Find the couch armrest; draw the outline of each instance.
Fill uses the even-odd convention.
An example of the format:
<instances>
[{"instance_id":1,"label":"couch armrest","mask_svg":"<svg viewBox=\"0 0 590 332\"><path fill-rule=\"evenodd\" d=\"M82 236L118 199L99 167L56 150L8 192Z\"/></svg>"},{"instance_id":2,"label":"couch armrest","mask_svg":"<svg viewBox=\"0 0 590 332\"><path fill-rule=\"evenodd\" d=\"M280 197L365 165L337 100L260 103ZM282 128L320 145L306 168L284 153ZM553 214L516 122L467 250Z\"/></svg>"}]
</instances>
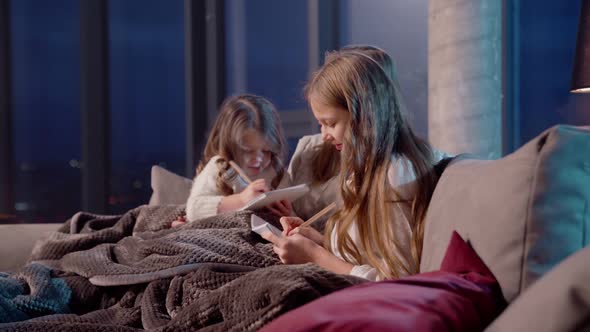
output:
<instances>
[{"instance_id":1,"label":"couch armrest","mask_svg":"<svg viewBox=\"0 0 590 332\"><path fill-rule=\"evenodd\" d=\"M590 245L570 256L548 272L522 293L506 309L485 331L490 332L517 331L544 331L549 332L572 331L590 331L590 293L588 283L590 272L588 265L590 261Z\"/></svg>"},{"instance_id":2,"label":"couch armrest","mask_svg":"<svg viewBox=\"0 0 590 332\"><path fill-rule=\"evenodd\" d=\"M35 242L49 232L57 230L62 224L55 223L53 224L20 224L0 225L0 271L11 271L25 264L30 255Z\"/></svg>"}]
</instances>

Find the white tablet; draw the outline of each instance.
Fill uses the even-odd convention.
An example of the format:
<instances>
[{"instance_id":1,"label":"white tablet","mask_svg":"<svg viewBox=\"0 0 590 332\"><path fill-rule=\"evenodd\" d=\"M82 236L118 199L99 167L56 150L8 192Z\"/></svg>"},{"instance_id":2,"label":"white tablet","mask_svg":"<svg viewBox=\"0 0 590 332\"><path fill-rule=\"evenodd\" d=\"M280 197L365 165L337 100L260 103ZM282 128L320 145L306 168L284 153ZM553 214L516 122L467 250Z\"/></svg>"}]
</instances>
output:
<instances>
[{"instance_id":1,"label":"white tablet","mask_svg":"<svg viewBox=\"0 0 590 332\"><path fill-rule=\"evenodd\" d=\"M269 205L269 204L283 200L287 200L291 202L301 197L310 191L308 184L302 184L300 185L294 186L267 192L260 195L251 200L243 207L239 210L255 210Z\"/></svg>"},{"instance_id":2,"label":"white tablet","mask_svg":"<svg viewBox=\"0 0 590 332\"><path fill-rule=\"evenodd\" d=\"M277 236L282 237L282 231L267 222L263 219L253 214L251 216L251 225L252 231L253 231L261 235L265 232L270 232L276 235Z\"/></svg>"}]
</instances>

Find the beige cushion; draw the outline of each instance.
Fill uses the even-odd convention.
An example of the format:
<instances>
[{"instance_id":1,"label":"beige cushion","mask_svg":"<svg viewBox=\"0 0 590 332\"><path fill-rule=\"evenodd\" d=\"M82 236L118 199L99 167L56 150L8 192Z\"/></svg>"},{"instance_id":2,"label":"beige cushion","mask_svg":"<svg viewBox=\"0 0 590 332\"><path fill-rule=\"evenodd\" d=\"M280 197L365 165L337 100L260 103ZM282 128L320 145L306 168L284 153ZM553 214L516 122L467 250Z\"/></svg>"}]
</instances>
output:
<instances>
[{"instance_id":1,"label":"beige cushion","mask_svg":"<svg viewBox=\"0 0 590 332\"><path fill-rule=\"evenodd\" d=\"M562 262L535 283L523 293L487 328L485 332L522 331L539 331L552 332L590 330L590 270L588 264L590 260L590 247L587 247Z\"/></svg>"},{"instance_id":2,"label":"beige cushion","mask_svg":"<svg viewBox=\"0 0 590 332\"><path fill-rule=\"evenodd\" d=\"M151 185L153 192L148 205L186 204L189 196L192 184L192 180L178 175L159 166L156 165L151 168Z\"/></svg>"},{"instance_id":3,"label":"beige cushion","mask_svg":"<svg viewBox=\"0 0 590 332\"><path fill-rule=\"evenodd\" d=\"M533 282L563 259L588 244L587 230L590 223L590 127L557 126L548 130L509 156L495 161L461 160L452 163L444 172L434 193L427 216L421 268L422 273L438 269L452 232L456 229L463 238L470 240L474 248L498 279L505 297L509 302Z\"/></svg>"},{"instance_id":4,"label":"beige cushion","mask_svg":"<svg viewBox=\"0 0 590 332\"><path fill-rule=\"evenodd\" d=\"M57 231L62 224L22 224L0 225L0 271L12 271L24 265L30 256L33 246L37 240L45 236L50 232Z\"/></svg>"}]
</instances>

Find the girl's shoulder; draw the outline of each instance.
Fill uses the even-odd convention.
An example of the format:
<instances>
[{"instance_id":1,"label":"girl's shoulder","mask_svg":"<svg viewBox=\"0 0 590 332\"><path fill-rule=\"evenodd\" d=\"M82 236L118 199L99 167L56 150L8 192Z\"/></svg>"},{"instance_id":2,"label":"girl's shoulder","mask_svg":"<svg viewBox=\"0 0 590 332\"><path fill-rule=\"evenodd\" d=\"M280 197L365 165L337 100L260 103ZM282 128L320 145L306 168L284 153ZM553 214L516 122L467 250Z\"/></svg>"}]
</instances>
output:
<instances>
[{"instance_id":1,"label":"girl's shoulder","mask_svg":"<svg viewBox=\"0 0 590 332\"><path fill-rule=\"evenodd\" d=\"M288 169L291 171L293 166L299 166L293 164L298 164L302 160L307 160L310 155L315 152L315 148L321 145L323 141L320 133L315 135L310 135L302 136L299 140L291 158Z\"/></svg>"},{"instance_id":2,"label":"girl's shoulder","mask_svg":"<svg viewBox=\"0 0 590 332\"><path fill-rule=\"evenodd\" d=\"M221 160L221 156L220 155L216 155L212 157L211 158L208 163L208 164L212 163L216 163L220 158Z\"/></svg>"},{"instance_id":3,"label":"girl's shoulder","mask_svg":"<svg viewBox=\"0 0 590 332\"><path fill-rule=\"evenodd\" d=\"M221 156L217 155L216 155L209 159L204 168L198 174L197 173L195 178L197 178L202 175L204 176L207 175L216 175L219 168L217 163Z\"/></svg>"},{"instance_id":4,"label":"girl's shoulder","mask_svg":"<svg viewBox=\"0 0 590 332\"><path fill-rule=\"evenodd\" d=\"M455 155L433 148L432 149L433 160L435 164L439 162L444 159L449 158L455 157Z\"/></svg>"},{"instance_id":5,"label":"girl's shoulder","mask_svg":"<svg viewBox=\"0 0 590 332\"><path fill-rule=\"evenodd\" d=\"M415 181L416 177L413 165L412 164L409 159L402 155L397 154L393 154L391 158L391 162L390 167L388 171L388 178L392 186L396 187ZM432 155L434 164L439 163L442 159L453 157L453 155L447 153L436 149L432 148Z\"/></svg>"},{"instance_id":6,"label":"girl's shoulder","mask_svg":"<svg viewBox=\"0 0 590 332\"><path fill-rule=\"evenodd\" d=\"M216 156L211 157L207 163L205 167L212 165L216 167L217 167L217 163L221 158L222 157L218 155L214 155Z\"/></svg>"},{"instance_id":7,"label":"girl's shoulder","mask_svg":"<svg viewBox=\"0 0 590 332\"><path fill-rule=\"evenodd\" d=\"M317 146L320 146L323 142L322 135L320 134L313 134L315 135L310 135L302 136L299 140L295 151L297 152L301 152L311 150Z\"/></svg>"}]
</instances>

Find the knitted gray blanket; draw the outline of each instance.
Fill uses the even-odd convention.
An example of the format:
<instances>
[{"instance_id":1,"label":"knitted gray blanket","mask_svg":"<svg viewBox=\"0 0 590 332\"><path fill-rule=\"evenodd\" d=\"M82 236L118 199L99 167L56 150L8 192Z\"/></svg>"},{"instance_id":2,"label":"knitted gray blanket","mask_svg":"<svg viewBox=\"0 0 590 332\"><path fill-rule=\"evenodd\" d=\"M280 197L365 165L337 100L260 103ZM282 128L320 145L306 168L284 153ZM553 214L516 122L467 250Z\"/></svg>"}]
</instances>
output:
<instances>
[{"instance_id":1,"label":"knitted gray blanket","mask_svg":"<svg viewBox=\"0 0 590 332\"><path fill-rule=\"evenodd\" d=\"M251 212L240 212L215 216L170 230L169 224L185 211L183 206L141 206L121 216L107 216L79 213L66 222L59 231L40 241L35 245L29 264L15 274L0 274L0 323L0 331L133 331L137 330L178 331L211 330L234 331L254 331L280 315L323 295L362 282L359 278L331 273L312 264L298 265L282 265L272 250L272 246L250 230L249 223ZM263 218L277 224L269 214Z\"/></svg>"}]
</instances>

